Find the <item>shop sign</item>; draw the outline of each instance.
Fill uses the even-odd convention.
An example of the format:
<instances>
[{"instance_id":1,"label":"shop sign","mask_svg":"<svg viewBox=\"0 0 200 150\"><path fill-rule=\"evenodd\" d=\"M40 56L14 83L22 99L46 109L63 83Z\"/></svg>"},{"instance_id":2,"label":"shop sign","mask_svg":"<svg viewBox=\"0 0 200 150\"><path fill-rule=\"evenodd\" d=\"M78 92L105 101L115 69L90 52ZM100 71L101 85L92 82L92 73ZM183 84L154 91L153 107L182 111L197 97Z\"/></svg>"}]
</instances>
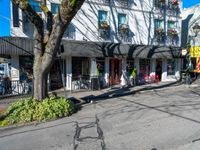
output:
<instances>
[{"instance_id":1,"label":"shop sign","mask_svg":"<svg viewBox=\"0 0 200 150\"><path fill-rule=\"evenodd\" d=\"M196 57L194 58L199 57L200 57L200 46L194 46L190 48L190 57Z\"/></svg>"}]
</instances>

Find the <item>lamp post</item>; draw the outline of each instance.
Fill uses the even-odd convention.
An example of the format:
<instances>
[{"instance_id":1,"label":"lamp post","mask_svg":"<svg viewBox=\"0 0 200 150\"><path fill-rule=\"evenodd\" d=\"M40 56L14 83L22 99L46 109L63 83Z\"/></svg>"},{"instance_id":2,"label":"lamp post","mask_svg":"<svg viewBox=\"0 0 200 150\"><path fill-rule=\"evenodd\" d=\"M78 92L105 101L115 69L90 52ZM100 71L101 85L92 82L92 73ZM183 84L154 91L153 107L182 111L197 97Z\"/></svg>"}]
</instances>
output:
<instances>
[{"instance_id":1,"label":"lamp post","mask_svg":"<svg viewBox=\"0 0 200 150\"><path fill-rule=\"evenodd\" d=\"M194 33L196 34L192 36L193 35L189 35L188 38L187 48L186 61L187 66L185 67L187 67L186 70L186 84L190 84L190 73L191 65L190 54L189 50L190 52L191 42L190 44L191 39L192 39L197 36L200 30L200 26L198 24L197 22L192 28Z\"/></svg>"}]
</instances>

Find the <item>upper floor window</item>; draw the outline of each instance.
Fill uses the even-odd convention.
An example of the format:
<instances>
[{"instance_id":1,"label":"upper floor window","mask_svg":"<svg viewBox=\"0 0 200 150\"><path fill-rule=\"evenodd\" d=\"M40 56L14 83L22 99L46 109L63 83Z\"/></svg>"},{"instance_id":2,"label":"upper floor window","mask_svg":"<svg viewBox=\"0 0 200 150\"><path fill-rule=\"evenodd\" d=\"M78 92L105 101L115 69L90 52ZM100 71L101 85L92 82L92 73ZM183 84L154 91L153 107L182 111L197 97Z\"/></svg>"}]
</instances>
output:
<instances>
[{"instance_id":1,"label":"upper floor window","mask_svg":"<svg viewBox=\"0 0 200 150\"><path fill-rule=\"evenodd\" d=\"M52 14L56 14L58 12L59 8L59 4L53 3L51 3L51 10Z\"/></svg>"},{"instance_id":2,"label":"upper floor window","mask_svg":"<svg viewBox=\"0 0 200 150\"><path fill-rule=\"evenodd\" d=\"M110 27L108 20L108 12L106 11L101 10L99 11L98 12L98 22L99 32L99 36L105 39L109 39L110 35L110 29L109 31Z\"/></svg>"},{"instance_id":3,"label":"upper floor window","mask_svg":"<svg viewBox=\"0 0 200 150\"><path fill-rule=\"evenodd\" d=\"M18 7L14 4L12 4L12 8L13 20L13 26L15 27L19 27L19 16Z\"/></svg>"},{"instance_id":4,"label":"upper floor window","mask_svg":"<svg viewBox=\"0 0 200 150\"><path fill-rule=\"evenodd\" d=\"M100 10L98 13L98 15L99 19L98 17L99 22L109 21L108 20L108 12L106 11Z\"/></svg>"},{"instance_id":5,"label":"upper floor window","mask_svg":"<svg viewBox=\"0 0 200 150\"><path fill-rule=\"evenodd\" d=\"M119 13L118 16L118 23L119 25L123 24L127 24L127 15L125 14Z\"/></svg>"},{"instance_id":6,"label":"upper floor window","mask_svg":"<svg viewBox=\"0 0 200 150\"><path fill-rule=\"evenodd\" d=\"M154 6L160 8L164 7L164 6L166 2L166 0L154 0Z\"/></svg>"},{"instance_id":7,"label":"upper floor window","mask_svg":"<svg viewBox=\"0 0 200 150\"><path fill-rule=\"evenodd\" d=\"M168 21L168 29L175 29L176 27L176 22L174 21Z\"/></svg>"},{"instance_id":8,"label":"upper floor window","mask_svg":"<svg viewBox=\"0 0 200 150\"><path fill-rule=\"evenodd\" d=\"M160 44L164 42L165 32L163 26L164 28L164 21L160 19L155 19L154 22L154 35L156 38L158 43Z\"/></svg>"},{"instance_id":9,"label":"upper floor window","mask_svg":"<svg viewBox=\"0 0 200 150\"><path fill-rule=\"evenodd\" d=\"M34 11L38 12L42 12L41 8L40 7L40 2L39 2L35 0L28 0L29 2L29 3L34 10Z\"/></svg>"},{"instance_id":10,"label":"upper floor window","mask_svg":"<svg viewBox=\"0 0 200 150\"><path fill-rule=\"evenodd\" d=\"M127 15L125 14L119 13L118 16L118 31L121 37L122 36L128 36L128 33L129 29Z\"/></svg>"},{"instance_id":11,"label":"upper floor window","mask_svg":"<svg viewBox=\"0 0 200 150\"><path fill-rule=\"evenodd\" d=\"M154 22L155 29L156 28L163 28L163 20L159 19L155 19Z\"/></svg>"}]
</instances>

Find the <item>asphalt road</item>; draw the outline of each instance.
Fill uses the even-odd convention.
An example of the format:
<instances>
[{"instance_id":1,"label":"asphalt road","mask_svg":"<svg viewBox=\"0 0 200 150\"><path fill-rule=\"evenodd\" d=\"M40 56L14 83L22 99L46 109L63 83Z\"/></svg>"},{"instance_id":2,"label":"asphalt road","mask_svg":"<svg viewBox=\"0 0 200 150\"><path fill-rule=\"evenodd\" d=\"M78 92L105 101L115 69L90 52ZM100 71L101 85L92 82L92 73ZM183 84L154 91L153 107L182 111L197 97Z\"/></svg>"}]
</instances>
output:
<instances>
[{"instance_id":1,"label":"asphalt road","mask_svg":"<svg viewBox=\"0 0 200 150\"><path fill-rule=\"evenodd\" d=\"M122 97L103 99L93 103L85 105L79 112L69 117L54 121L20 128L16 128L5 130L0 130L0 150L200 150L200 88L198 87L188 88L184 86L179 86L170 88L137 94Z\"/></svg>"}]
</instances>

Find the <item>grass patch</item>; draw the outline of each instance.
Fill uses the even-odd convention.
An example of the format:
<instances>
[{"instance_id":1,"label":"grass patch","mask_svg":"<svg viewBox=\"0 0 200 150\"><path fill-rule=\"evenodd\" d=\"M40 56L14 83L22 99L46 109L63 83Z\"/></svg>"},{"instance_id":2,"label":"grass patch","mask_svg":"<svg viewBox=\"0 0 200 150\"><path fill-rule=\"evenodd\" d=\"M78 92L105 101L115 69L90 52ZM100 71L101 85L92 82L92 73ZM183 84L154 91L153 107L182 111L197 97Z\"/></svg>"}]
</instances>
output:
<instances>
[{"instance_id":1,"label":"grass patch","mask_svg":"<svg viewBox=\"0 0 200 150\"><path fill-rule=\"evenodd\" d=\"M69 100L67 100L64 98L59 98L53 97L47 98L42 101L41 102L36 100L31 97L27 98L24 98L14 103L6 109L6 110L3 115L5 116L0 120L0 126L4 126L19 123L23 123L27 122L38 121L38 122L43 121L60 118L65 116L69 116L70 115L76 111L76 107L75 107L74 103Z\"/></svg>"}]
</instances>

